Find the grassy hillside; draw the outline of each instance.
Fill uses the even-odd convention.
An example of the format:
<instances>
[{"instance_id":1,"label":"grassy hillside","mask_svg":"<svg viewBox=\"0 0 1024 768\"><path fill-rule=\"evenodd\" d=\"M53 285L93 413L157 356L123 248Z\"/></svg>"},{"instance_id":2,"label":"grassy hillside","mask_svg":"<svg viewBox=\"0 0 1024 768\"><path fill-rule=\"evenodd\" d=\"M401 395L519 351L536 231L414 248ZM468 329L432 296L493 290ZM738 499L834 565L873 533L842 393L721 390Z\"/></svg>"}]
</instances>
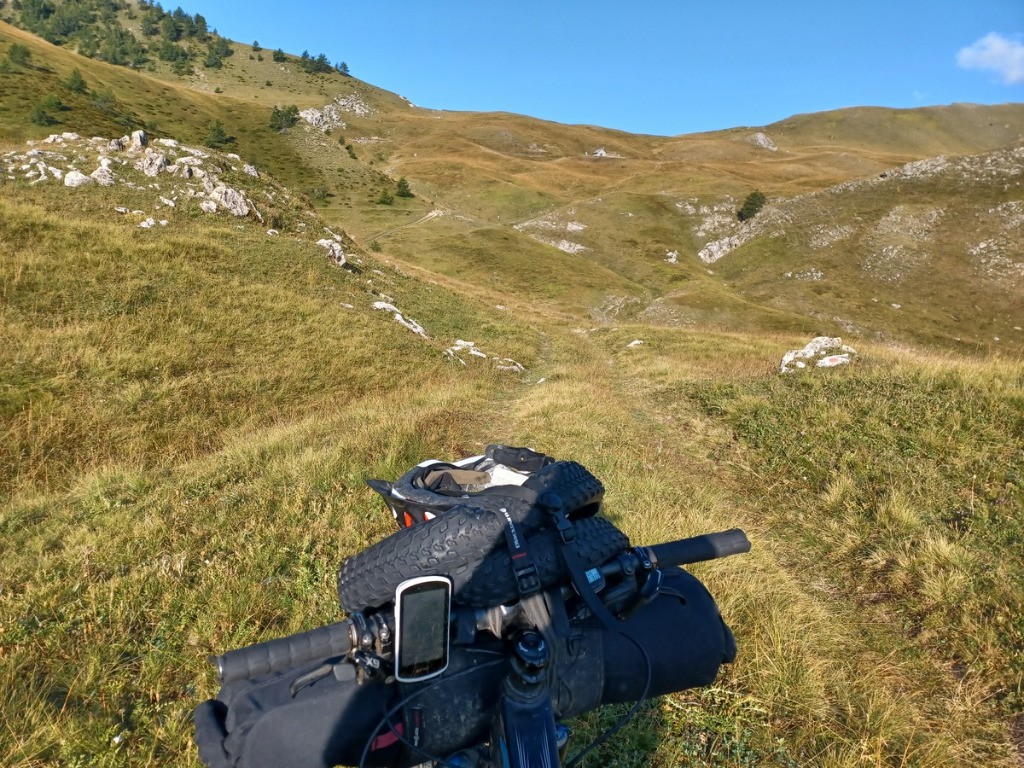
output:
<instances>
[{"instance_id":1,"label":"grassy hillside","mask_svg":"<svg viewBox=\"0 0 1024 768\"><path fill-rule=\"evenodd\" d=\"M178 76L162 61L141 72L88 59L0 22L0 61L18 44L32 55L0 80L0 563L0 765L9 766L196 766L190 710L218 687L206 655L336 620L334 574L341 560L390 532L390 515L363 480L394 477L420 459L467 456L491 442L527 445L586 464L607 486L605 513L639 544L741 525L755 545L750 555L696 567L737 635L741 654L713 687L658 699L591 760L597 766L1016 766L1024 759L1024 564L1019 556L1024 502L1024 369L1021 362L1021 105L901 111L865 109L796 117L772 126L666 139L548 123L524 117L427 111L340 73L312 75L239 44L220 69ZM779 358L820 332L840 334L858 350L849 366L779 375ZM339 108L328 124L269 128L271 105ZM105 157L116 183L65 188L61 178L101 167ZM575 723L578 747L622 713L613 707ZM231 187L251 206L243 217L209 204L218 185ZM770 198L757 218L740 225L734 212L755 187ZM151 149L111 149L106 141L144 126ZM46 126L27 118L51 93L63 103ZM216 150L202 145L216 120L234 140ZM416 196L376 202L404 176ZM486 358L448 353L456 339L473 340ZM340 268L316 241L342 245L348 262ZM142 162L159 154L171 165L147 177ZM82 72L85 93L66 88L72 69ZM423 327L419 336L378 301Z\"/></svg>"}]
</instances>

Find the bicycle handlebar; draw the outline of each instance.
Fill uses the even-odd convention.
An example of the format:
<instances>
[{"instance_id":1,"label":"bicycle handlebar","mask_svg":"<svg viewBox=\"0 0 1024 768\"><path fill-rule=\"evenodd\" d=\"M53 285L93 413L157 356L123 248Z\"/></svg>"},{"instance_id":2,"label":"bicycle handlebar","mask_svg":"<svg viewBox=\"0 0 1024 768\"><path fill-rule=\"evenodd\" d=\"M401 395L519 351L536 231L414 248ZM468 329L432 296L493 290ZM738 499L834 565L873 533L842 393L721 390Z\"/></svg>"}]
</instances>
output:
<instances>
[{"instance_id":1,"label":"bicycle handlebar","mask_svg":"<svg viewBox=\"0 0 1024 768\"><path fill-rule=\"evenodd\" d=\"M220 681L224 684L295 667L313 660L346 655L352 648L352 621L346 620L301 633L259 643L227 652L219 656L211 656L209 660L216 667Z\"/></svg>"},{"instance_id":2,"label":"bicycle handlebar","mask_svg":"<svg viewBox=\"0 0 1024 768\"><path fill-rule=\"evenodd\" d=\"M656 566L670 566L691 564L748 552L750 551L751 545L744 532L737 527L726 531L711 533L651 546L647 548L654 559Z\"/></svg>"},{"instance_id":3,"label":"bicycle handlebar","mask_svg":"<svg viewBox=\"0 0 1024 768\"><path fill-rule=\"evenodd\" d=\"M218 656L211 656L209 660L217 669L220 682L224 684L285 670L319 659L346 655L353 647L354 624L350 619L297 634L267 641L230 651ZM751 546L743 531L737 528L721 532L706 534L642 548L652 558L655 568L689 564L748 552Z\"/></svg>"}]
</instances>

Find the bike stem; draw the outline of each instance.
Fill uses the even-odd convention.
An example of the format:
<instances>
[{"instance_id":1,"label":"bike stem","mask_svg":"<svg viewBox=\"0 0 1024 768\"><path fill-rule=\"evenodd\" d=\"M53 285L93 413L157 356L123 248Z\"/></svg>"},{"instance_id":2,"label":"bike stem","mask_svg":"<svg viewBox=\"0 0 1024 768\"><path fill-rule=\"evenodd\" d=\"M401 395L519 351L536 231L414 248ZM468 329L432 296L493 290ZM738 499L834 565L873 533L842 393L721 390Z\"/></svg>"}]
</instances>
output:
<instances>
[{"instance_id":1,"label":"bike stem","mask_svg":"<svg viewBox=\"0 0 1024 768\"><path fill-rule=\"evenodd\" d=\"M551 700L547 673L550 662L550 649L541 634L533 629L520 632L514 641L511 668L504 680L498 706L492 726L491 744L493 765L511 768L538 768L542 766L553 768L559 765L559 755L554 714Z\"/></svg>"}]
</instances>

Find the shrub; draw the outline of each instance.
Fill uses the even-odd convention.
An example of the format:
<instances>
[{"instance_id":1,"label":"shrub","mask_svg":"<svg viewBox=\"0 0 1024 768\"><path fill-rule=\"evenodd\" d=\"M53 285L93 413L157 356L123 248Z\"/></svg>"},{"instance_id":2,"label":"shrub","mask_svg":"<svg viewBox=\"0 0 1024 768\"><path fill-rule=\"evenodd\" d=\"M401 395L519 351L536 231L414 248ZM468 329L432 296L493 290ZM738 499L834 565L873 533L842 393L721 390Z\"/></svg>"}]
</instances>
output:
<instances>
[{"instance_id":1,"label":"shrub","mask_svg":"<svg viewBox=\"0 0 1024 768\"><path fill-rule=\"evenodd\" d=\"M383 188L381 192L376 201L378 204L387 205L392 205L394 202L394 196L387 188Z\"/></svg>"},{"instance_id":2,"label":"shrub","mask_svg":"<svg viewBox=\"0 0 1024 768\"><path fill-rule=\"evenodd\" d=\"M269 127L278 131L282 131L296 124L299 118L299 111L297 105L289 105L282 108L275 106L272 110Z\"/></svg>"},{"instance_id":3,"label":"shrub","mask_svg":"<svg viewBox=\"0 0 1024 768\"><path fill-rule=\"evenodd\" d=\"M79 69L74 68L68 78L63 85L69 91L75 93L87 93L87 88L86 83Z\"/></svg>"},{"instance_id":4,"label":"shrub","mask_svg":"<svg viewBox=\"0 0 1024 768\"><path fill-rule=\"evenodd\" d=\"M358 159L355 152L353 147L351 144L347 144L345 147L351 159L356 160Z\"/></svg>"},{"instance_id":5,"label":"shrub","mask_svg":"<svg viewBox=\"0 0 1024 768\"><path fill-rule=\"evenodd\" d=\"M105 113L112 114L115 110L117 106L117 101L112 89L106 88L94 93L92 101L94 107L100 111Z\"/></svg>"},{"instance_id":6,"label":"shrub","mask_svg":"<svg viewBox=\"0 0 1024 768\"><path fill-rule=\"evenodd\" d=\"M7 58L11 63L20 66L27 66L31 60L31 53L26 45L15 43L9 47Z\"/></svg>"},{"instance_id":7,"label":"shrub","mask_svg":"<svg viewBox=\"0 0 1024 768\"><path fill-rule=\"evenodd\" d=\"M44 110L51 111L64 111L67 109L60 98L60 97L52 93L47 95L41 100L40 105Z\"/></svg>"},{"instance_id":8,"label":"shrub","mask_svg":"<svg viewBox=\"0 0 1024 768\"><path fill-rule=\"evenodd\" d=\"M279 63L286 62L287 58L286 54L280 49L276 49L272 55L273 61Z\"/></svg>"},{"instance_id":9,"label":"shrub","mask_svg":"<svg viewBox=\"0 0 1024 768\"><path fill-rule=\"evenodd\" d=\"M224 126L220 120L215 120L211 125L208 134L204 141L205 145L212 148L220 148L235 141L235 139L226 133Z\"/></svg>"},{"instance_id":10,"label":"shrub","mask_svg":"<svg viewBox=\"0 0 1024 768\"><path fill-rule=\"evenodd\" d=\"M41 102L34 106L29 115L30 122L36 125L47 126L57 122L46 110L45 105Z\"/></svg>"},{"instance_id":11,"label":"shrub","mask_svg":"<svg viewBox=\"0 0 1024 768\"><path fill-rule=\"evenodd\" d=\"M737 216L740 221L744 221L751 219L757 215L766 203L766 198L764 194L756 190L747 196L742 206L737 213Z\"/></svg>"}]
</instances>

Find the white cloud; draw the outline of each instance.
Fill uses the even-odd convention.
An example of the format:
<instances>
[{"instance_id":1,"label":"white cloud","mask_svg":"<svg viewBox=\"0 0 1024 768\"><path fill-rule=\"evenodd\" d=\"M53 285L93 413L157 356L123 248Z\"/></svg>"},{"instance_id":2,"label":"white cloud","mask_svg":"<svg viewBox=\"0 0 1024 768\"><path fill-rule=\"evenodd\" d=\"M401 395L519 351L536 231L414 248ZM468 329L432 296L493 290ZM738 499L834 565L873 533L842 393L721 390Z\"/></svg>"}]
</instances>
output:
<instances>
[{"instance_id":1,"label":"white cloud","mask_svg":"<svg viewBox=\"0 0 1024 768\"><path fill-rule=\"evenodd\" d=\"M1024 84L1024 46L1019 39L1014 40L993 32L969 46L961 49L957 55L957 63L959 67L966 69L991 70L998 73L1006 85Z\"/></svg>"}]
</instances>

